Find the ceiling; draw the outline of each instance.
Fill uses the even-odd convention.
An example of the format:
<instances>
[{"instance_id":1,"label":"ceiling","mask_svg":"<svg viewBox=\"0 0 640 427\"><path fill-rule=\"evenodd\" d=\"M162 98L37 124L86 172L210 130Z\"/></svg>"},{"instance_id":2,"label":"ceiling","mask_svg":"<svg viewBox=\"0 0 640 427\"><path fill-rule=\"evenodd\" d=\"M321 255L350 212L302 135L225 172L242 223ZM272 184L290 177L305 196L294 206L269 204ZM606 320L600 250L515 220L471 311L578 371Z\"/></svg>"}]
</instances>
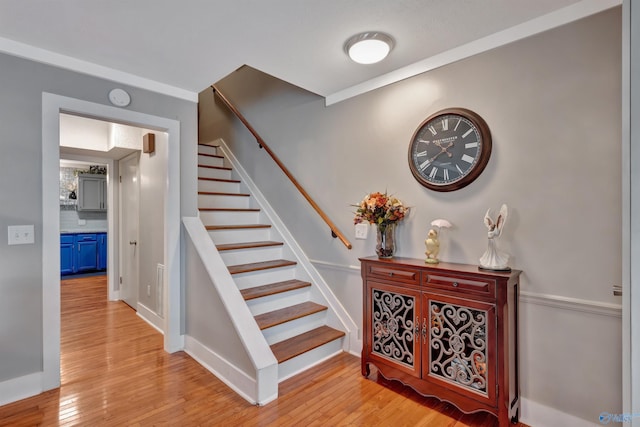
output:
<instances>
[{"instance_id":1,"label":"ceiling","mask_svg":"<svg viewBox=\"0 0 640 427\"><path fill-rule=\"evenodd\" d=\"M435 67L526 36L620 4L621 0L290 0L27 0L0 0L0 51L107 78L112 80L185 98L197 99L196 94L245 64L320 95L339 100ZM395 39L395 47L387 59L379 64L362 65L351 62L343 51L344 42L353 35L365 31L384 31Z\"/></svg>"}]
</instances>

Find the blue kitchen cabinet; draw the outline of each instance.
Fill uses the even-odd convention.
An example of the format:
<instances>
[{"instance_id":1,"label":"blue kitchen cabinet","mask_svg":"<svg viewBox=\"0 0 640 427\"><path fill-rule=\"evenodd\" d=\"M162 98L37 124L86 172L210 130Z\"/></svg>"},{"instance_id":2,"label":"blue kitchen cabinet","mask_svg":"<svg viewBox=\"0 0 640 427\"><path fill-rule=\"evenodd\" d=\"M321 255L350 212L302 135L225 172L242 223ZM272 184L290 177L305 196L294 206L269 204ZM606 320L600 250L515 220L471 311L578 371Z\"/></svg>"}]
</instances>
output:
<instances>
[{"instance_id":1,"label":"blue kitchen cabinet","mask_svg":"<svg viewBox=\"0 0 640 427\"><path fill-rule=\"evenodd\" d=\"M85 272L95 270L98 268L97 253L97 241L96 234L92 233L92 234L76 234L77 258L77 264L76 273Z\"/></svg>"},{"instance_id":2,"label":"blue kitchen cabinet","mask_svg":"<svg viewBox=\"0 0 640 427\"><path fill-rule=\"evenodd\" d=\"M60 269L61 275L64 275L97 271L103 271L107 269L107 233L75 233L61 234L60 239Z\"/></svg>"},{"instance_id":3,"label":"blue kitchen cabinet","mask_svg":"<svg viewBox=\"0 0 640 427\"><path fill-rule=\"evenodd\" d=\"M97 260L98 264L97 269L100 270L107 270L107 233L97 233Z\"/></svg>"},{"instance_id":4,"label":"blue kitchen cabinet","mask_svg":"<svg viewBox=\"0 0 640 427\"><path fill-rule=\"evenodd\" d=\"M60 255L61 267L60 271L61 275L71 274L75 272L75 236L71 234L60 235Z\"/></svg>"}]
</instances>

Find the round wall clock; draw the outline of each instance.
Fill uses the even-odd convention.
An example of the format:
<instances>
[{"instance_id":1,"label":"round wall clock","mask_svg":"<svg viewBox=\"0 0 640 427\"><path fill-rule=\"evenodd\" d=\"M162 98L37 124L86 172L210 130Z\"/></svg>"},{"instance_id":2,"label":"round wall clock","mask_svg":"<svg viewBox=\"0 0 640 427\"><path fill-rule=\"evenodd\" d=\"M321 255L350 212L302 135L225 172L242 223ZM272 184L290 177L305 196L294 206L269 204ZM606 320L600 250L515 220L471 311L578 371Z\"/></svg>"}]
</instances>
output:
<instances>
[{"instance_id":1,"label":"round wall clock","mask_svg":"<svg viewBox=\"0 0 640 427\"><path fill-rule=\"evenodd\" d=\"M472 111L462 108L451 108L439 111L429 117L418 127L411 140L409 148L409 164L411 172L418 182L429 189L442 192L456 190L464 187L474 181L481 173L489 161L492 147L492 142L489 127L481 117Z\"/></svg>"}]
</instances>

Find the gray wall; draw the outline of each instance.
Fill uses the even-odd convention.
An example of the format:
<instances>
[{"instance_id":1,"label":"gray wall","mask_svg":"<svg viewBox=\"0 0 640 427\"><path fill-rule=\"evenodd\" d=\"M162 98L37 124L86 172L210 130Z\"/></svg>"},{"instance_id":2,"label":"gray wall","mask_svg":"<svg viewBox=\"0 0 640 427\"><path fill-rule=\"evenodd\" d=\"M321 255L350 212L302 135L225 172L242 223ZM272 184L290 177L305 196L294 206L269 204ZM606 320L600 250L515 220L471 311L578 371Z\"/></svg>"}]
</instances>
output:
<instances>
[{"instance_id":1,"label":"gray wall","mask_svg":"<svg viewBox=\"0 0 640 427\"><path fill-rule=\"evenodd\" d=\"M195 162L197 131L197 105L193 103L118 84L112 82L6 55L0 55L0 165L0 381L16 378L42 370L42 222L42 107L42 91L109 105L107 94L113 87L123 87L131 94L132 102L128 109L181 121L181 168L184 172L181 183L181 214L195 215L195 172L192 166ZM35 224L35 245L7 246L7 226L21 224Z\"/></svg>"},{"instance_id":2,"label":"gray wall","mask_svg":"<svg viewBox=\"0 0 640 427\"><path fill-rule=\"evenodd\" d=\"M153 132L155 136L155 153L141 153L139 163L140 184L139 225L139 240L140 244L138 301L156 313L160 312L157 283L157 264L164 264L164 212L166 179L167 175L166 164L168 149L168 138L165 132Z\"/></svg>"},{"instance_id":3,"label":"gray wall","mask_svg":"<svg viewBox=\"0 0 640 427\"><path fill-rule=\"evenodd\" d=\"M482 219L487 208L497 209L503 202L510 206L510 216L499 245L512 255L512 267L522 269L521 344L522 395L537 408L548 407L597 423L600 411L621 412L621 347L620 298L612 296L611 284L621 283L621 8L616 8L588 18L458 62L329 107L319 97L245 67L218 84L333 221L352 239L353 251L346 250L276 168L237 121L225 125L229 114L215 106L209 91L201 93L201 141L223 137L249 173L355 319L361 319L361 284L357 269L358 257L374 255L375 237L371 231L367 240L353 240L353 207L367 192L388 190L413 208L409 216L398 228L398 256L424 258L424 239L433 218L446 218L455 225L441 237L441 260L475 264L486 248L486 230ZM407 154L409 140L419 124L429 115L446 107L466 107L480 114L488 123L493 136L493 155L483 175L468 187L452 193L435 193L420 186L408 171Z\"/></svg>"}]
</instances>

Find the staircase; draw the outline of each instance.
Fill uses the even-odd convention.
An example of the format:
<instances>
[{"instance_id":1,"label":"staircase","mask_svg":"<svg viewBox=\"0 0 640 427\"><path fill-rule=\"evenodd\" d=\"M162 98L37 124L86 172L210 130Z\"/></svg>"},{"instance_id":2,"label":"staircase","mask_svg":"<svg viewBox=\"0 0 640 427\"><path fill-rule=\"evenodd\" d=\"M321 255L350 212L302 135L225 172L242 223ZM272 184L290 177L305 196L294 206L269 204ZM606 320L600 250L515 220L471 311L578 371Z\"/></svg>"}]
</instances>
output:
<instances>
[{"instance_id":1,"label":"staircase","mask_svg":"<svg viewBox=\"0 0 640 427\"><path fill-rule=\"evenodd\" d=\"M331 314L321 294L298 263L293 252L282 239L241 181L235 178L235 174L217 146L207 144L198 144L198 205L200 218L222 258L278 362L278 379L281 381L337 353L342 351L345 333L328 325Z\"/></svg>"}]
</instances>

